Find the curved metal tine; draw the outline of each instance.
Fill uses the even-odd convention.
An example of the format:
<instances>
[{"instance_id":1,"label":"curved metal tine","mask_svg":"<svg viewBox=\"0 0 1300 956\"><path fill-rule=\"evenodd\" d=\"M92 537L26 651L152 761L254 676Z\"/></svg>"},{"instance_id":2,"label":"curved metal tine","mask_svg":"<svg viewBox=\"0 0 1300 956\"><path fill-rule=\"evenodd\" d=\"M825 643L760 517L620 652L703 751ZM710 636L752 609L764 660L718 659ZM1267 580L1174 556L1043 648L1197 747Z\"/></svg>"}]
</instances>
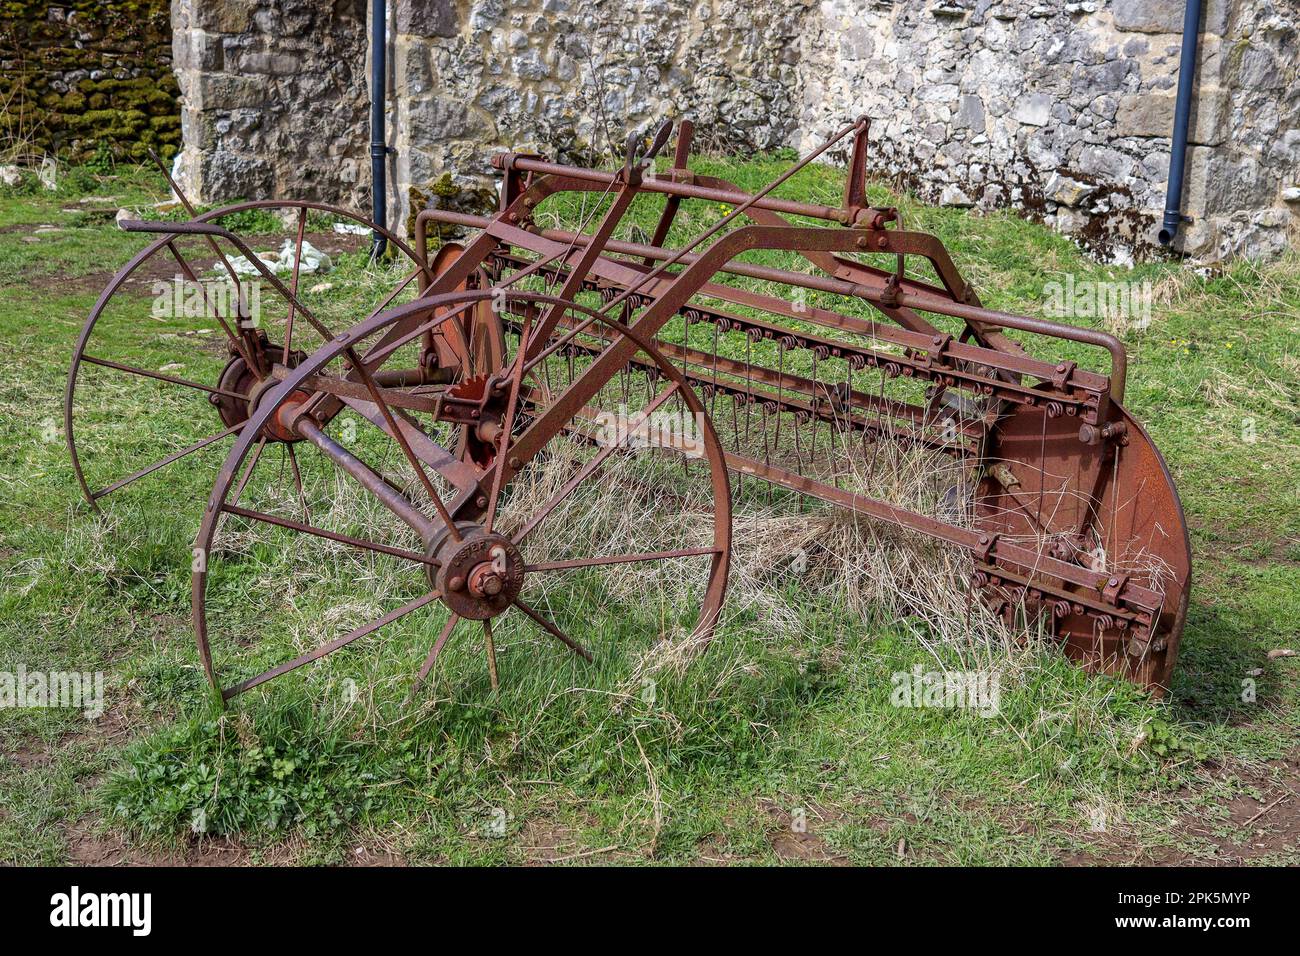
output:
<instances>
[{"instance_id":1,"label":"curved metal tine","mask_svg":"<svg viewBox=\"0 0 1300 956\"><path fill-rule=\"evenodd\" d=\"M638 413L637 417L615 441L609 443L583 465L580 470L566 481L564 485L518 528L508 536L515 545L520 545L557 506L569 497L578 486L595 472L625 442L627 435L638 427L679 389L677 383L671 383Z\"/></svg>"},{"instance_id":2,"label":"curved metal tine","mask_svg":"<svg viewBox=\"0 0 1300 956\"><path fill-rule=\"evenodd\" d=\"M595 660L590 651L571 638L555 625L517 596L512 602L514 606L520 610L546 632L560 641L574 652L588 661Z\"/></svg>"},{"instance_id":3,"label":"curved metal tine","mask_svg":"<svg viewBox=\"0 0 1300 956\"><path fill-rule=\"evenodd\" d=\"M550 345L527 361L525 368L526 373L530 372L539 364L573 341L576 337L598 320L593 316L587 316L570 329L560 338L552 340Z\"/></svg>"},{"instance_id":4,"label":"curved metal tine","mask_svg":"<svg viewBox=\"0 0 1300 956\"><path fill-rule=\"evenodd\" d=\"M263 683L334 652L354 641L371 633L432 602L440 597L440 591L434 590L335 640L222 691L223 699L227 700Z\"/></svg>"},{"instance_id":5,"label":"curved metal tine","mask_svg":"<svg viewBox=\"0 0 1300 956\"><path fill-rule=\"evenodd\" d=\"M777 408L774 445L779 460L782 456L781 435L782 409L784 405L784 385L785 381L784 360L786 349L783 338L776 341L777 351Z\"/></svg>"},{"instance_id":6,"label":"curved metal tine","mask_svg":"<svg viewBox=\"0 0 1300 956\"><path fill-rule=\"evenodd\" d=\"M250 397L246 394L206 385L201 383L100 358L83 352L80 360L96 365L197 390L213 394L245 401Z\"/></svg>"},{"instance_id":7,"label":"curved metal tine","mask_svg":"<svg viewBox=\"0 0 1300 956\"><path fill-rule=\"evenodd\" d=\"M452 612L421 667L408 695L407 702L410 702L423 684L434 665L443 648L460 619L458 615Z\"/></svg>"},{"instance_id":8,"label":"curved metal tine","mask_svg":"<svg viewBox=\"0 0 1300 956\"><path fill-rule=\"evenodd\" d=\"M817 427L819 420L820 398L818 393L819 381L818 377L819 359L818 352L814 349L812 353L812 366L810 395L811 415L810 421L811 425L811 431L809 457L809 467L811 471L816 468Z\"/></svg>"},{"instance_id":9,"label":"curved metal tine","mask_svg":"<svg viewBox=\"0 0 1300 956\"><path fill-rule=\"evenodd\" d=\"M750 446L751 430L751 414L753 401L752 362L752 349L753 339L746 333L745 360L745 394L744 429L745 453L748 456L751 452Z\"/></svg>"},{"instance_id":10,"label":"curved metal tine","mask_svg":"<svg viewBox=\"0 0 1300 956\"><path fill-rule=\"evenodd\" d=\"M102 489L91 494L92 498L97 500L155 471L240 430L246 424L246 420L198 441L149 465Z\"/></svg>"}]
</instances>

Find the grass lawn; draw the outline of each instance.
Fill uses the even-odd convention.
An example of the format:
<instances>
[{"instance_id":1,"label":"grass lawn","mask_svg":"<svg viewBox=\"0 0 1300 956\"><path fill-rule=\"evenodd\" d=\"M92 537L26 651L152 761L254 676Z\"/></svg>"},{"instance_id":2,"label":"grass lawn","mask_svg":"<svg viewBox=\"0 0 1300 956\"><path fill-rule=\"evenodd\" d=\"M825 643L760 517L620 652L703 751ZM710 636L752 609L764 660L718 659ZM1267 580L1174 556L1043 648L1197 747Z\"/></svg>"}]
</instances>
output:
<instances>
[{"instance_id":1,"label":"grass lawn","mask_svg":"<svg viewBox=\"0 0 1300 956\"><path fill-rule=\"evenodd\" d=\"M70 709L0 709L0 864L116 862L404 863L971 864L1300 862L1300 663L1268 652L1300 644L1300 258L1204 273L1164 262L1123 270L1093 264L1069 241L1012 214L928 208L876 184L873 196L900 204L908 227L937 233L987 306L1040 316L1048 282L1149 279L1156 299L1149 328L1120 330L1131 357L1126 404L1162 449L1186 508L1195 559L1191 607L1172 693L1158 702L1123 682L1085 675L1047 650L1015 652L994 717L959 709L898 708L891 703L891 675L920 666L960 666L971 649L938 640L915 618L861 612L832 587L805 589L779 573L758 584L796 623L779 631L748 610L729 616L709 651L684 672L638 681L645 645L630 635L656 626L654 601L628 602L626 625L602 636L592 665L503 625L501 692L492 694L476 648L451 647L426 695L409 707L404 695L437 626L411 621L243 696L224 712L212 704L190 626L191 544L225 446L222 442L108 498L98 516L83 503L63 441L62 394L74 340L102 285L146 240L113 227L111 209L166 198L153 173L73 171L54 194L29 187L0 195L0 477L0 670L105 672L106 712L93 721ZM262 644L231 650L249 674L313 645L295 621L363 619L392 574L375 563L328 562L305 571L269 549L221 578L225 600ZM210 408L161 406L154 383L119 389L103 407L88 408L88 447L111 466L167 441L194 441L220 427ZM325 297L341 320L399 273L366 265L360 237L338 248ZM195 319L105 323L103 347L157 369ZM784 168L778 156L748 161L699 158L694 167L755 190ZM841 170L814 165L783 186L777 195L838 204ZM202 379L225 361L216 343L195 342L189 375ZM242 606L241 595L283 587L280 603ZM123 293L138 306L153 293L142 283ZM683 222L672 244L715 214Z\"/></svg>"}]
</instances>

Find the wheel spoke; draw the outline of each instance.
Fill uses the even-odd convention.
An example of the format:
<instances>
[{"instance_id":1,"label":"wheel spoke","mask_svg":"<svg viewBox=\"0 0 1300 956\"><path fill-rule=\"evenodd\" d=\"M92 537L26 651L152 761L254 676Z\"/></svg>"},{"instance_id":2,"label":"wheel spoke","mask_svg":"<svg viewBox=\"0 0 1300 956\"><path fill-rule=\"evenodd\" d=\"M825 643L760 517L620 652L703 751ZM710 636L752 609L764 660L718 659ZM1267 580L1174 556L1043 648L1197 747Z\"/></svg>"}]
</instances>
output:
<instances>
[{"instance_id":1,"label":"wheel spoke","mask_svg":"<svg viewBox=\"0 0 1300 956\"><path fill-rule=\"evenodd\" d=\"M435 590L343 636L252 678L228 688L222 692L223 698L227 700L258 685L325 656L360 638L365 636L432 602L439 597L439 592Z\"/></svg>"},{"instance_id":2,"label":"wheel spoke","mask_svg":"<svg viewBox=\"0 0 1300 956\"><path fill-rule=\"evenodd\" d=\"M531 319L525 318L521 329L516 364L512 372L510 390L497 447L496 460L497 466L494 470L488 506L484 523L486 532L490 534L493 530L495 517L505 471L504 465L509 448L525 366L525 359L530 341Z\"/></svg>"},{"instance_id":3,"label":"wheel spoke","mask_svg":"<svg viewBox=\"0 0 1300 956\"><path fill-rule=\"evenodd\" d=\"M483 624L485 650L489 673L490 685L493 692L497 692L499 688L498 672L494 637L491 619L484 619Z\"/></svg>"},{"instance_id":4,"label":"wheel spoke","mask_svg":"<svg viewBox=\"0 0 1300 956\"><path fill-rule=\"evenodd\" d=\"M246 422L240 422L196 442L151 464L100 490L92 493L92 499L99 499L155 471L242 429Z\"/></svg>"},{"instance_id":5,"label":"wheel spoke","mask_svg":"<svg viewBox=\"0 0 1300 956\"><path fill-rule=\"evenodd\" d=\"M302 507L304 523L311 521L301 474L295 450L293 444L286 444L285 448L290 465L299 499Z\"/></svg>"},{"instance_id":6,"label":"wheel spoke","mask_svg":"<svg viewBox=\"0 0 1300 956\"><path fill-rule=\"evenodd\" d=\"M232 345L244 360L249 370L260 374L261 367L254 359L254 354L249 347L249 343L242 330L237 336L221 313L214 302L211 307L212 316L220 324ZM205 306L209 305L208 291L186 259L181 255L174 242L167 242L167 247L188 281L197 286ZM232 269L230 275L235 285L236 294L242 303L242 289ZM225 259L210 235L209 237L214 249Z\"/></svg>"},{"instance_id":7,"label":"wheel spoke","mask_svg":"<svg viewBox=\"0 0 1300 956\"><path fill-rule=\"evenodd\" d=\"M306 206L300 208L298 217L295 254L290 289L294 297L289 300L282 363L287 366L290 360L293 330L299 281L302 251L307 214Z\"/></svg>"},{"instance_id":8,"label":"wheel spoke","mask_svg":"<svg viewBox=\"0 0 1300 956\"><path fill-rule=\"evenodd\" d=\"M83 353L80 360L96 365L189 388L244 401L248 400L248 395L233 391L210 386L189 380L124 364Z\"/></svg>"},{"instance_id":9,"label":"wheel spoke","mask_svg":"<svg viewBox=\"0 0 1300 956\"><path fill-rule=\"evenodd\" d=\"M589 478L622 444L626 436L621 434L617 440L605 446L572 477L520 527L510 536L513 543L520 545L555 508L570 496L580 484ZM639 427L646 419L675 393L679 387L676 383L672 383L641 410L636 419L628 429L629 433Z\"/></svg>"},{"instance_id":10,"label":"wheel spoke","mask_svg":"<svg viewBox=\"0 0 1300 956\"><path fill-rule=\"evenodd\" d=\"M223 505L223 510L231 514L331 540L360 549L379 553L434 567L441 566L438 560L418 552L382 544L273 515L231 504Z\"/></svg>"},{"instance_id":11,"label":"wheel spoke","mask_svg":"<svg viewBox=\"0 0 1300 956\"><path fill-rule=\"evenodd\" d=\"M691 548L668 551L647 552L588 558L572 559L540 563L525 566L525 572L559 571L609 565L657 561L696 556L714 555L720 552L718 548Z\"/></svg>"},{"instance_id":12,"label":"wheel spoke","mask_svg":"<svg viewBox=\"0 0 1300 956\"><path fill-rule=\"evenodd\" d=\"M571 638L554 624L517 596L512 603L546 632L560 641L588 661L594 660L590 651Z\"/></svg>"},{"instance_id":13,"label":"wheel spoke","mask_svg":"<svg viewBox=\"0 0 1300 956\"><path fill-rule=\"evenodd\" d=\"M259 440L244 468L240 479L231 498L231 504L237 504L251 477L258 463L267 443L267 438L263 435Z\"/></svg>"},{"instance_id":14,"label":"wheel spoke","mask_svg":"<svg viewBox=\"0 0 1300 956\"><path fill-rule=\"evenodd\" d=\"M423 684L427 676L433 667L444 646L460 619L457 614L452 613L431 649L419 671L411 689L409 699L415 695Z\"/></svg>"},{"instance_id":15,"label":"wheel spoke","mask_svg":"<svg viewBox=\"0 0 1300 956\"><path fill-rule=\"evenodd\" d=\"M389 341L377 343L365 356L367 366L373 368L380 364L395 351L432 329L464 313L477 303L470 302L442 315L438 315ZM405 281L409 282L418 273L414 273Z\"/></svg>"}]
</instances>

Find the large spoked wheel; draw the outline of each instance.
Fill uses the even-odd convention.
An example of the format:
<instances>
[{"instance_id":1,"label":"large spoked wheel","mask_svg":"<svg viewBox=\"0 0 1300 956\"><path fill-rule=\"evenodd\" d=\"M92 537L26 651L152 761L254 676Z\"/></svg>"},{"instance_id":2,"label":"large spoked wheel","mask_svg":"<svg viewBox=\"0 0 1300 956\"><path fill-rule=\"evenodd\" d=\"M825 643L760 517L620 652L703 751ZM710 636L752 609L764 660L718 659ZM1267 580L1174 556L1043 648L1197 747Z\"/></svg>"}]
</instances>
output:
<instances>
[{"instance_id":1,"label":"large spoked wheel","mask_svg":"<svg viewBox=\"0 0 1300 956\"><path fill-rule=\"evenodd\" d=\"M537 292L492 290L447 292L390 309L349 329L304 359L255 411L219 471L196 542L192 600L198 651L211 684L225 700L381 630L388 647L410 645L424 656L411 689L424 682L447 647L439 675L460 667L468 680L484 671L476 655L485 652L490 686L498 687L497 647L510 648L503 671L536 659L512 649L552 639L583 659L620 645L645 649L666 636L707 642L719 617L726 586L730 551L730 494L724 454L704 408L681 374L652 342L616 321L579 304ZM422 336L462 320L491 300L531 315L509 339L502 369L434 386L392 387ZM570 328L584 322L610 343L636 346L620 369L587 357L592 374L561 390L548 385L547 362L572 362L563 347L571 332L528 345L537 317L553 308ZM253 458L258 434L272 428L295 438L304 494L294 494ZM402 680L416 665L400 651L366 659L373 680ZM482 632L478 641L450 641L457 629ZM629 369L641 378L639 388L628 388ZM474 454L455 454L467 441Z\"/></svg>"},{"instance_id":2,"label":"large spoked wheel","mask_svg":"<svg viewBox=\"0 0 1300 956\"><path fill-rule=\"evenodd\" d=\"M238 236L256 227L244 240L254 251L276 253L284 263L269 282L226 238L165 234L138 253L106 286L84 324L76 344L65 390L64 428L73 469L85 498L96 510L104 497L242 431L251 413L274 382L275 367L290 368L325 339L304 316L305 310L329 329L354 324L358 314L372 314L414 294L415 281L425 270L422 258L397 236L346 210L314 202L273 200L238 204L207 212L193 221L221 226ZM320 232L341 221L383 234L397 251L397 262L341 283L328 274L312 274L310 258L304 265L303 244L323 244ZM266 443L280 444L285 459L294 457L293 443L264 432Z\"/></svg>"}]
</instances>

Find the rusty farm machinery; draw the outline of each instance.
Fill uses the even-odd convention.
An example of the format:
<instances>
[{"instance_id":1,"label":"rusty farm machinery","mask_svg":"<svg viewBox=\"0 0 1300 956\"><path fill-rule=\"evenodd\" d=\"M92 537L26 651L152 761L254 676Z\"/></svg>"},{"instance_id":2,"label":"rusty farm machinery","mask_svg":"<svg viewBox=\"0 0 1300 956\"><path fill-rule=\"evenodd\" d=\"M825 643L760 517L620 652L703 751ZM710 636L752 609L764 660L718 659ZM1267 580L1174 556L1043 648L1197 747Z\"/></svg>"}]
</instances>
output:
<instances>
[{"instance_id":1,"label":"rusty farm machinery","mask_svg":"<svg viewBox=\"0 0 1300 956\"><path fill-rule=\"evenodd\" d=\"M373 224L317 203L265 201L194 215L188 221L123 223L158 237L113 279L81 331L68 381L65 430L76 473L91 504L165 467L187 467L199 449L233 439L207 503L195 544L191 603L200 657L210 683L227 699L431 606L442 618L416 682L423 681L456 628L480 627L493 687L498 681L494 630L503 614L585 657L594 614L615 602L592 572L650 568L693 583L690 613L671 622L705 642L721 616L731 560L733 496L757 488L810 509L837 508L923 536L969 557L969 600L1042 625L1079 663L1163 692L1175 662L1188 602L1191 552L1179 499L1159 451L1123 404L1127 354L1113 335L985 308L935 236L904 229L896 209L871 206L866 191L868 120L847 124L755 193L689 170L690 123L677 127L675 158L656 173L653 161L673 137L672 124L630 141L622 168L604 172L517 153L498 155L500 210L487 216L431 208L418 214L413 244L382 230L404 270L401 282L348 301L343 325L318 310L299 266L313 216ZM418 596L337 637L309 636L292 659L266 660L228 684L213 648L256 641L257 617L226 593L220 563L239 547L219 538L229 525L235 538L266 528L281 549L317 544L394 560ZM204 380L151 346L137 364L99 354L100 324L120 312L122 290L165 267L196 280L195 245L237 282L258 281L278 320L250 324L242 293L231 316L204 299L202 313L222 342ZM199 400L152 433L113 417L112 396L136 378ZM777 187L837 144L850 155L842 203L827 205L776 198ZM934 492L925 504L892 501L868 480L874 466L900 454L919 456ZM272 270L238 233L240 219L269 212L285 224L289 270ZM530 547L548 525L567 530L578 502L608 513L597 533L568 535L568 552ZM133 443L142 465L126 474L89 475L110 444ZM612 468L633 485L634 507L615 501L602 477ZM627 228L633 202L654 204L654 231ZM193 442L192 419L205 403L215 431ZM455 227L464 238L428 251L428 232ZM691 426L638 442L665 415ZM182 327L168 341L196 349ZM178 446L159 456L161 430ZM279 445L279 476L264 452ZM570 221L547 212L565 202Z\"/></svg>"}]
</instances>

